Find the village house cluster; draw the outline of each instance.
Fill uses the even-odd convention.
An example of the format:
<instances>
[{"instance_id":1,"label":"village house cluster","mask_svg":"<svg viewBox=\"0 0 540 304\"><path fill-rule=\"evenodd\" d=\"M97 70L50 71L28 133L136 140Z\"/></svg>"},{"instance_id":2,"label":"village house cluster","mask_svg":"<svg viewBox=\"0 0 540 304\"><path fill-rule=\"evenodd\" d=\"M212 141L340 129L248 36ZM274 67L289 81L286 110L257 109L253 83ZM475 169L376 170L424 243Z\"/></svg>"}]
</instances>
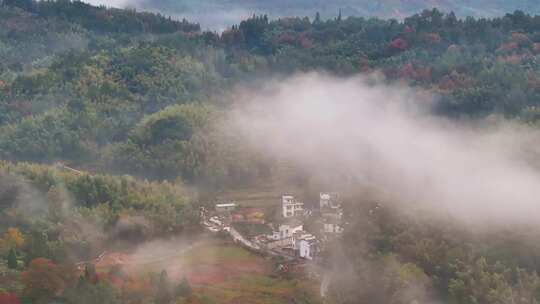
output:
<instances>
[{"instance_id":1,"label":"village house cluster","mask_svg":"<svg viewBox=\"0 0 540 304\"><path fill-rule=\"evenodd\" d=\"M267 217L263 210L256 208L243 208L232 202L222 202L215 205L215 209L211 214L204 209L201 214L204 219L204 224L208 230L215 232L224 231L230 234L233 239L252 249L292 259L302 259L313 260L318 258L328 240L340 236L343 232L344 223L342 205L338 193L332 192L320 192L319 197L319 202L306 208L305 204L290 194L285 194L281 196L279 216L275 217ZM265 219L273 218L269 221Z\"/></svg>"}]
</instances>

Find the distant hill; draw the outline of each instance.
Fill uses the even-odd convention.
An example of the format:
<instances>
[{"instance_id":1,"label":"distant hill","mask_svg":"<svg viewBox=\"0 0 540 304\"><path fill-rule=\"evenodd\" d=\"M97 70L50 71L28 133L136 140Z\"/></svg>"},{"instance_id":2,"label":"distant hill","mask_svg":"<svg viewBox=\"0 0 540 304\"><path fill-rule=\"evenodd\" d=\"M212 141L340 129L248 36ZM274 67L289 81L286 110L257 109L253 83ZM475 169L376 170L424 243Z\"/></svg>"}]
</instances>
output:
<instances>
[{"instance_id":1,"label":"distant hill","mask_svg":"<svg viewBox=\"0 0 540 304\"><path fill-rule=\"evenodd\" d=\"M193 21L200 22L204 28L220 29L233 24L253 14L266 14L274 18L285 16L306 16L313 17L318 11L323 18L335 18L341 9L343 16L376 16L386 18L395 18L400 19L418 12L424 9L430 9L435 7L446 12L454 11L458 16L492 17L519 10L534 14L540 13L540 1L534 0L522 0L518 1L510 0L331 0L196 0L127 0L123 1L112 1L113 5L129 6L152 11L158 11L168 15L187 18ZM88 0L95 4L111 5L111 1L105 0Z\"/></svg>"},{"instance_id":2,"label":"distant hill","mask_svg":"<svg viewBox=\"0 0 540 304\"><path fill-rule=\"evenodd\" d=\"M65 1L3 0L0 5L0 159L49 163L61 161L68 165L93 171L138 175L145 178L168 179L180 178L191 183L206 183L215 188L225 185L253 185L259 177L268 186L270 175L299 171L294 169L276 173L260 156L246 152L234 129L217 127L226 106L237 101L232 93L237 85L256 86L278 75L293 75L299 72L322 71L342 76L378 71L390 81L404 81L438 95L434 112L451 117L483 117L500 114L540 125L540 16L531 17L520 11L495 19L457 18L434 9L410 16L401 21L353 17L324 19L291 17L271 21L266 15L246 18L229 30L219 34L201 31L198 24L138 10L97 7L79 2ZM208 12L218 9L208 1L196 5L208 5Z\"/></svg>"}]
</instances>

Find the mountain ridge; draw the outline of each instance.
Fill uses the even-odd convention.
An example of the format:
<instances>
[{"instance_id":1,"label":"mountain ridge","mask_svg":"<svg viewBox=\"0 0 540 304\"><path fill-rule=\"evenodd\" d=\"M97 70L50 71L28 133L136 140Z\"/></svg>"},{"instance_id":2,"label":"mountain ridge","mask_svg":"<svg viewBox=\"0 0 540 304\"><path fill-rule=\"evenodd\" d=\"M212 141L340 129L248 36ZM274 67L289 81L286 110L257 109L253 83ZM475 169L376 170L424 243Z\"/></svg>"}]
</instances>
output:
<instances>
[{"instance_id":1,"label":"mountain ridge","mask_svg":"<svg viewBox=\"0 0 540 304\"><path fill-rule=\"evenodd\" d=\"M522 10L532 14L540 14L540 2L531 0L515 1L498 0L494 1L480 0L469 1L461 0L380 0L376 1L360 0L339 0L335 1L311 0L279 0L275 1L259 0L229 0L225 1L207 0L194 1L190 0L129 0L116 3L117 6L131 7L160 13L181 18L196 19L200 21L203 28L222 29L232 25L254 14L267 14L272 18L291 16L308 17L313 18L318 11L323 18L335 18L341 12L343 16L392 18L401 19L426 9L436 8L444 12L453 12L459 17L471 16L476 17L495 17L518 10ZM90 0L94 4L110 5L110 1L96 0Z\"/></svg>"}]
</instances>

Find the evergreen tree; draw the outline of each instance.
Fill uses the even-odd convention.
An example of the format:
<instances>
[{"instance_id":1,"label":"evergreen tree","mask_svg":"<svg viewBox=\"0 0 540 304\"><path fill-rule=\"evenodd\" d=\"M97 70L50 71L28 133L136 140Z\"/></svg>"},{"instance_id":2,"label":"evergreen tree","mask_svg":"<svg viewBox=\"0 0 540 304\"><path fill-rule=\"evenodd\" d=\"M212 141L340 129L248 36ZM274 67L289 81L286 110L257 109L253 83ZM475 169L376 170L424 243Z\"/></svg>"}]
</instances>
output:
<instances>
[{"instance_id":1,"label":"evergreen tree","mask_svg":"<svg viewBox=\"0 0 540 304\"><path fill-rule=\"evenodd\" d=\"M95 265L91 263L85 265L84 280L88 282L95 283L98 281Z\"/></svg>"},{"instance_id":2,"label":"evergreen tree","mask_svg":"<svg viewBox=\"0 0 540 304\"><path fill-rule=\"evenodd\" d=\"M26 264L30 264L30 262L34 259L42 257L49 257L50 250L48 244L48 238L46 234L42 232L38 231L34 231L31 235L29 240L29 244L26 257Z\"/></svg>"},{"instance_id":3,"label":"evergreen tree","mask_svg":"<svg viewBox=\"0 0 540 304\"><path fill-rule=\"evenodd\" d=\"M18 264L17 262L17 258L16 253L14 248L11 248L7 257L7 263L9 268L12 269L16 269Z\"/></svg>"},{"instance_id":4,"label":"evergreen tree","mask_svg":"<svg viewBox=\"0 0 540 304\"><path fill-rule=\"evenodd\" d=\"M102 304L120 304L121 300L118 293L113 286L112 286L106 281L101 281L94 284L87 284L89 283L80 284L74 288L70 288L65 291L63 296L66 304L93 304L97 303Z\"/></svg>"},{"instance_id":5,"label":"evergreen tree","mask_svg":"<svg viewBox=\"0 0 540 304\"><path fill-rule=\"evenodd\" d=\"M314 23L317 24L321 22L321 20L320 13L318 12L316 12Z\"/></svg>"},{"instance_id":6,"label":"evergreen tree","mask_svg":"<svg viewBox=\"0 0 540 304\"><path fill-rule=\"evenodd\" d=\"M8 6L18 7L23 9L28 10L32 8L33 4L32 0L4 0L3 3Z\"/></svg>"},{"instance_id":7,"label":"evergreen tree","mask_svg":"<svg viewBox=\"0 0 540 304\"><path fill-rule=\"evenodd\" d=\"M185 276L176 288L175 293L176 296L181 297L189 297L192 293L192 289L189 282Z\"/></svg>"},{"instance_id":8,"label":"evergreen tree","mask_svg":"<svg viewBox=\"0 0 540 304\"><path fill-rule=\"evenodd\" d=\"M170 283L166 270L162 270L159 280L155 297L155 300L156 304L167 304L171 302L172 300L171 292Z\"/></svg>"}]
</instances>

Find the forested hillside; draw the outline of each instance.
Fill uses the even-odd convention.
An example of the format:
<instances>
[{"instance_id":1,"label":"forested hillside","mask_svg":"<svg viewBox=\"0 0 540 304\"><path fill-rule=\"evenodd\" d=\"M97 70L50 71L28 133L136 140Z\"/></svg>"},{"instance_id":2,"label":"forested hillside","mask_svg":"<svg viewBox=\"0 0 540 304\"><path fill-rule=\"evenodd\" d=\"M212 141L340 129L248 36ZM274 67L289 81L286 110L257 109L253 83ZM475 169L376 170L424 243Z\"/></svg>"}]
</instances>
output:
<instances>
[{"instance_id":1,"label":"forested hillside","mask_svg":"<svg viewBox=\"0 0 540 304\"><path fill-rule=\"evenodd\" d=\"M118 177L75 172L59 167L49 167L25 163L12 164L3 161L0 165L1 188L0 193L1 210L0 219L2 234L0 241L0 251L6 262L1 264L0 297L4 303L19 303L15 293L23 294L32 303L46 302L52 299L59 290L65 291L70 303L79 303L75 296L77 285L72 285L78 273L75 263L92 259L104 251L124 242L138 242L152 238L198 231L198 211L194 203L195 197L180 185L171 183L141 182L128 176ZM96 287L97 293L113 294L108 283ZM94 301L90 292L86 301ZM26 274L21 274L21 269L27 269Z\"/></svg>"},{"instance_id":2,"label":"forested hillside","mask_svg":"<svg viewBox=\"0 0 540 304\"><path fill-rule=\"evenodd\" d=\"M31 3L23 9L25 1L2 6L2 52L8 60L2 61L1 82L0 153L4 159L46 162L60 160L88 167L114 169L118 172L144 173L156 177L181 177L194 181L212 170L227 174L240 171L218 161L207 161L218 154L211 150L219 147L233 154L234 147L224 147L212 141L217 130L209 130L209 124L229 101L223 93L240 81L271 74L289 74L300 71L323 70L342 75L380 70L390 82L399 79L434 92L440 99L435 110L442 115L480 117L495 113L535 123L540 84L538 60L540 52L540 18L518 12L492 20L468 18L464 20L433 10L409 17L402 23L391 20L352 18L330 20L291 18L270 21L264 16L248 19L219 35L209 32L200 32L197 27L153 15L91 7L79 3L55 2ZM108 15L110 27L96 21L93 26L89 16ZM85 10L89 13L75 13L65 14L60 12ZM170 129L184 131L173 134Z\"/></svg>"},{"instance_id":3,"label":"forested hillside","mask_svg":"<svg viewBox=\"0 0 540 304\"><path fill-rule=\"evenodd\" d=\"M396 17L409 15L425 9L437 8L444 11L457 11L461 16L468 15L486 16L499 14L518 9L535 12L539 5L533 1L522 1L518 2L505 0L492 1L478 0L467 1L457 0L443 0L435 1L417 0L413 1L397 0L380 0L376 1L356 0L342 0L329 2L325 1L308 1L304 0L284 1L242 0L216 1L210 0L202 1L197 3L193 1L148 0L138 4L149 7L161 7L169 9L179 8L191 10L201 10L211 8L243 8L247 10L260 10L283 16L289 16L300 13L308 14L316 12L320 8L331 14L336 14L341 7L349 15L359 15L363 16L372 15L382 17Z\"/></svg>"},{"instance_id":4,"label":"forested hillside","mask_svg":"<svg viewBox=\"0 0 540 304\"><path fill-rule=\"evenodd\" d=\"M21 297L43 303L62 294L63 303L76 303L70 279L62 276L61 264L92 257L105 246L119 240L140 240L198 231L198 205L212 200L204 196L226 188L240 188L270 180L277 164L242 146L240 136L225 124L227 112L235 102L235 86L252 86L299 73L317 71L341 77L375 73L387 84L402 83L434 94L433 114L456 121L499 116L536 127L540 118L540 17L517 11L493 19L461 17L434 9L413 14L402 20L339 16L328 19L318 14L270 20L267 15L253 16L220 33L202 31L196 20L180 21L156 14L91 6L80 2L58 1L3 0L0 6L0 157L4 162L0 166L0 251L13 270L0 283L0 297ZM409 303L415 299L441 299L453 304L540 303L539 250L535 244L540 233L526 227L505 230L504 236L493 234L472 235L449 225L440 229L423 214L404 214L381 207L369 220L363 217L374 210L373 202L354 194L348 201L362 201L361 207L348 211L351 229L345 233L344 253L354 264L355 275L344 284L334 286L331 294L335 303L384 303L371 300L393 295L392 303ZM35 290L27 288L32 282L28 271L50 269L57 286ZM388 269L387 275L375 281L373 289L354 288L367 281L365 273L379 273L379 269L363 268L366 255L375 264ZM483 9L506 10L514 3L489 1L477 5ZM385 11L406 3L381 3L372 10ZM112 295L112 287L104 283L93 287L101 294ZM79 174L52 165L58 162L85 171ZM538 10L535 0L522 5L532 13ZM402 12L409 13L423 6L408 3ZM460 8L463 3L443 2L444 9ZM415 287L427 293L405 294L405 290ZM198 186L201 198L186 190ZM135 296L123 303L138 303Z\"/></svg>"}]
</instances>

